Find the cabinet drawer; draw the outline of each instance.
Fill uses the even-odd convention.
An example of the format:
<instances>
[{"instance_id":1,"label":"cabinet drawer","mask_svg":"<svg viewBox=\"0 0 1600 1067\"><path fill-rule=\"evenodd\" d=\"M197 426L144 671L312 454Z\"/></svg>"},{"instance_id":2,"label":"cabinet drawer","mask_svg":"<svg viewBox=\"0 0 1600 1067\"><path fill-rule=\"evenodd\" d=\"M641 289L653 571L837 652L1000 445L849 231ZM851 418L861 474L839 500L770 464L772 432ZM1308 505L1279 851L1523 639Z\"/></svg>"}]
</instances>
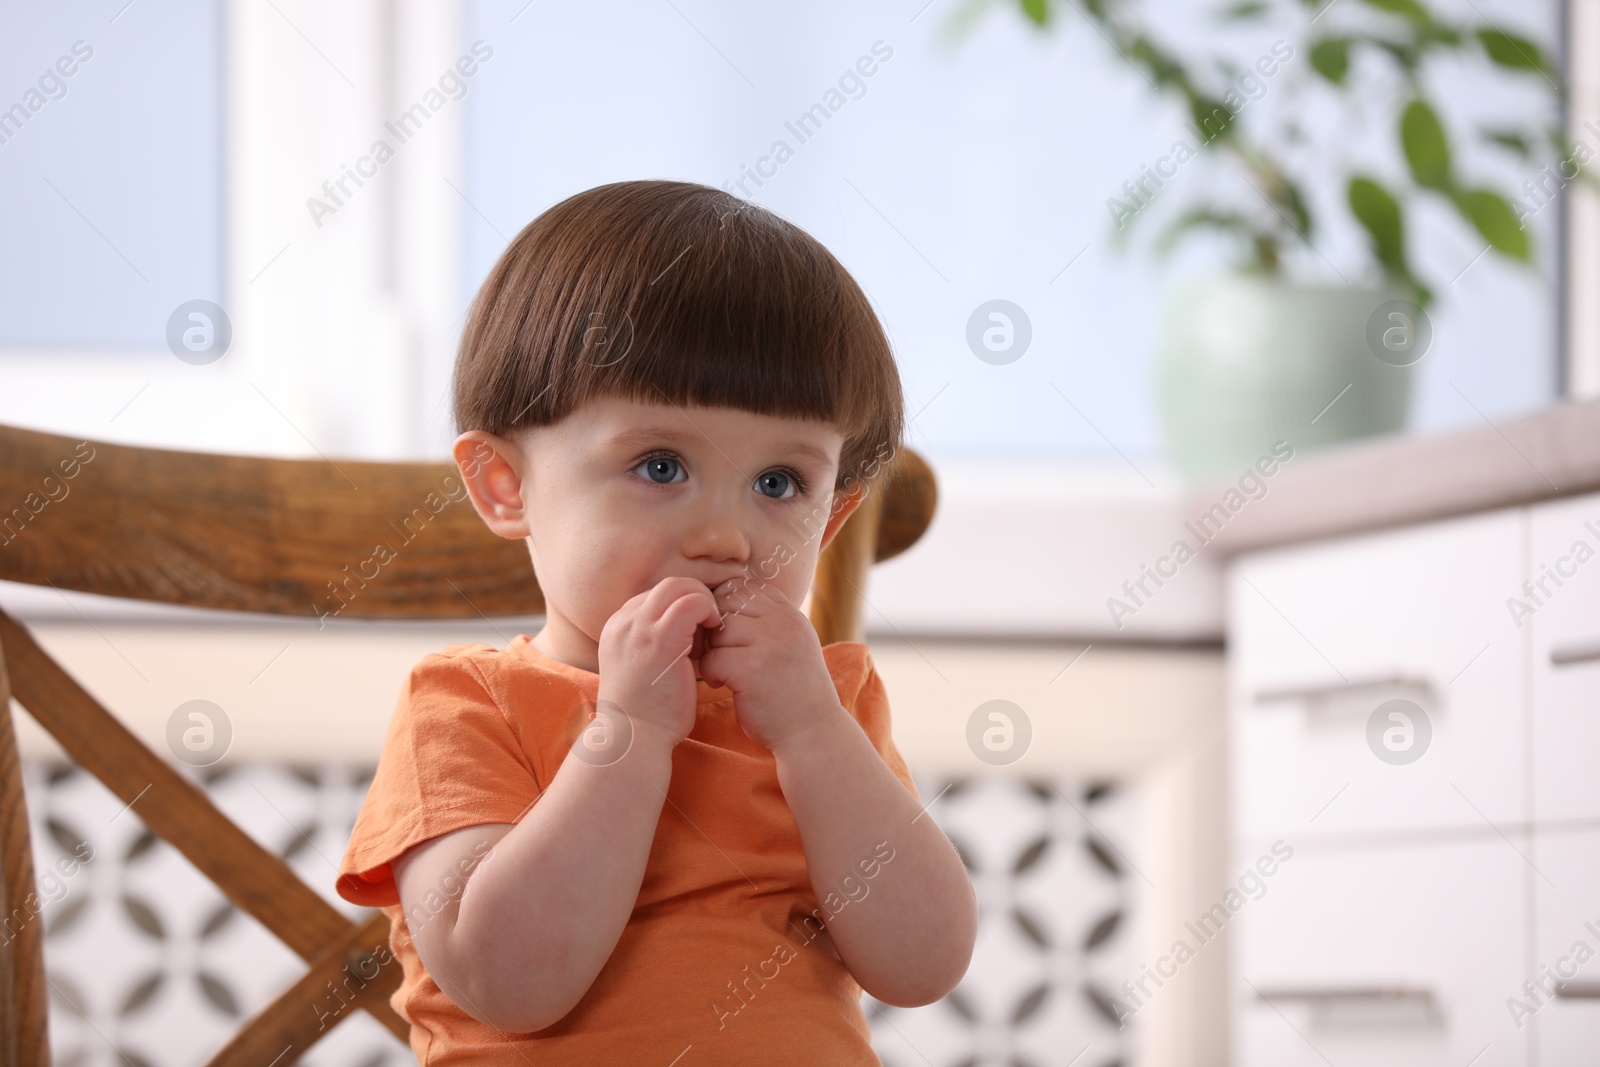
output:
<instances>
[{"instance_id":1,"label":"cabinet drawer","mask_svg":"<svg viewBox=\"0 0 1600 1067\"><path fill-rule=\"evenodd\" d=\"M1533 857L1541 874L1534 877L1535 917L1534 951L1530 962L1507 993L1506 1016L1537 1033L1538 1063L1550 1067L1595 1062L1596 1035L1600 1035L1600 827L1564 831L1536 830ZM1536 983L1532 992L1522 987L1525 980Z\"/></svg>"},{"instance_id":2,"label":"cabinet drawer","mask_svg":"<svg viewBox=\"0 0 1600 1067\"><path fill-rule=\"evenodd\" d=\"M1260 898L1244 905L1234 919L1234 1062L1245 1067L1326 1067L1327 1063L1388 1067L1510 1067L1528 1064L1530 1038L1511 1021L1504 1001L1521 983L1526 942L1526 866L1513 846L1491 831L1389 847L1340 848L1302 844L1278 869ZM1240 869L1262 849L1236 851ZM1509 835L1517 849L1529 850L1524 832Z\"/></svg>"},{"instance_id":3,"label":"cabinet drawer","mask_svg":"<svg viewBox=\"0 0 1600 1067\"><path fill-rule=\"evenodd\" d=\"M1530 507L1530 572L1527 585L1511 594L1506 608L1531 635L1533 718L1534 818L1538 821L1600 817L1600 775L1594 766L1600 750L1600 493Z\"/></svg>"},{"instance_id":4,"label":"cabinet drawer","mask_svg":"<svg viewBox=\"0 0 1600 1067\"><path fill-rule=\"evenodd\" d=\"M1244 838L1400 828L1474 828L1527 820L1523 639L1504 605L1523 578L1527 524L1520 508L1318 543L1243 555L1228 576L1229 674L1236 832ZM1395 698L1412 701L1421 715L1402 705L1379 708Z\"/></svg>"}]
</instances>

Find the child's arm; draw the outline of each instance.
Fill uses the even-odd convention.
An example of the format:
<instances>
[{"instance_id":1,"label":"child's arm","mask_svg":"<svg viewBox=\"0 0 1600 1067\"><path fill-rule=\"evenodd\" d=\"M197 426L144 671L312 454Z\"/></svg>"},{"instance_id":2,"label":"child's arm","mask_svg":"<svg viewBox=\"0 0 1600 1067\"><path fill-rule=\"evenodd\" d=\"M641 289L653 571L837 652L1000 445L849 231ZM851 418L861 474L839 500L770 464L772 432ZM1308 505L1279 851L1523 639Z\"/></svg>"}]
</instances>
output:
<instances>
[{"instance_id":1,"label":"child's arm","mask_svg":"<svg viewBox=\"0 0 1600 1067\"><path fill-rule=\"evenodd\" d=\"M396 881L419 957L442 991L477 1020L510 1033L532 1032L552 1025L572 1010L593 982L616 945L634 907L670 777L672 739L648 723L635 723L631 747L621 761L602 767L567 758L539 800L519 823L470 826L414 847L395 862ZM459 889L462 869L469 870L464 890ZM492 853L471 867L490 848Z\"/></svg>"},{"instance_id":2,"label":"child's arm","mask_svg":"<svg viewBox=\"0 0 1600 1067\"><path fill-rule=\"evenodd\" d=\"M956 986L966 972L975 943L978 915L973 888L954 846L886 765L859 724L838 704L818 710L814 724L773 748L780 786L798 825L814 891L821 902L831 895L847 902L827 924L839 954L858 983L877 1000L896 1006L918 1006L938 1000ZM877 843L886 841L894 854L867 882L860 863L874 860ZM854 900L843 880L867 887L865 895Z\"/></svg>"},{"instance_id":3,"label":"child's arm","mask_svg":"<svg viewBox=\"0 0 1600 1067\"><path fill-rule=\"evenodd\" d=\"M418 955L443 992L478 1021L511 1033L533 1032L556 1023L576 1006L614 950L634 907L669 784L673 747L693 729L697 712L694 666L685 655L699 626L719 623L716 601L704 583L675 575L627 601L603 626L598 653L601 676L597 703L631 739L620 758L596 759L572 751L520 822L469 827L416 846L394 863L396 883L408 921L420 905L426 919L431 893L448 898L439 914L411 928ZM458 899L448 897L449 879L468 871ZM470 862L492 848L473 871Z\"/></svg>"}]
</instances>

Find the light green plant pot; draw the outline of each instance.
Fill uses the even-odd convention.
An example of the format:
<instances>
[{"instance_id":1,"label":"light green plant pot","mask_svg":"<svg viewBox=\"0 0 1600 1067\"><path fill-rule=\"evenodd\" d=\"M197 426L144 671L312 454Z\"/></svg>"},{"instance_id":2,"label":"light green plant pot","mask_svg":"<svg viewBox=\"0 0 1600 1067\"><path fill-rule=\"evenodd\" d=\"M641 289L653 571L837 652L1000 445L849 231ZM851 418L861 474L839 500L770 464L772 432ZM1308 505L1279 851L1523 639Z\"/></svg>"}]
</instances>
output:
<instances>
[{"instance_id":1,"label":"light green plant pot","mask_svg":"<svg viewBox=\"0 0 1600 1067\"><path fill-rule=\"evenodd\" d=\"M1159 398L1169 460L1191 483L1237 474L1285 441L1297 456L1339 441L1400 431L1407 421L1413 378L1432 338L1428 319L1398 289L1349 286L1308 286L1249 276L1227 275L1176 286L1167 304L1159 339Z\"/></svg>"}]
</instances>

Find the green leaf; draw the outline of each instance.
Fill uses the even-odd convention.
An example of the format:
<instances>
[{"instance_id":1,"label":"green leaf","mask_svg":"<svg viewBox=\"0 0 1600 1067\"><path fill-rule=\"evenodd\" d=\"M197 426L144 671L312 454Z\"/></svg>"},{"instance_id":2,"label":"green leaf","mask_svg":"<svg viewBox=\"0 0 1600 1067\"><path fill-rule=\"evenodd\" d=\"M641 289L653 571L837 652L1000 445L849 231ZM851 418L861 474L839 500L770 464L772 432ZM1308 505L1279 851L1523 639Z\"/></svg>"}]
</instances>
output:
<instances>
[{"instance_id":1,"label":"green leaf","mask_svg":"<svg viewBox=\"0 0 1600 1067\"><path fill-rule=\"evenodd\" d=\"M1481 128L1479 132L1484 139L1514 152L1521 158L1525 160L1530 159L1533 151L1533 145L1525 135L1515 130Z\"/></svg>"},{"instance_id":2,"label":"green leaf","mask_svg":"<svg viewBox=\"0 0 1600 1067\"><path fill-rule=\"evenodd\" d=\"M1251 247L1254 257L1254 262L1248 270L1251 273L1270 276L1277 274L1280 263L1278 241L1269 234L1258 234L1254 236Z\"/></svg>"},{"instance_id":3,"label":"green leaf","mask_svg":"<svg viewBox=\"0 0 1600 1067\"><path fill-rule=\"evenodd\" d=\"M1230 136L1232 131L1234 115L1221 101L1195 95L1190 97L1190 107L1192 119L1198 134L1205 143Z\"/></svg>"},{"instance_id":4,"label":"green leaf","mask_svg":"<svg viewBox=\"0 0 1600 1067\"><path fill-rule=\"evenodd\" d=\"M1400 280L1411 287L1413 291L1413 299L1424 311L1433 305L1434 297L1432 290L1408 270L1400 276Z\"/></svg>"},{"instance_id":5,"label":"green leaf","mask_svg":"<svg viewBox=\"0 0 1600 1067\"><path fill-rule=\"evenodd\" d=\"M1342 37L1329 37L1321 40L1312 46L1310 54L1310 61L1313 68L1328 81L1334 84L1343 85L1349 65L1351 39Z\"/></svg>"},{"instance_id":6,"label":"green leaf","mask_svg":"<svg viewBox=\"0 0 1600 1067\"><path fill-rule=\"evenodd\" d=\"M1372 179L1362 176L1353 176L1348 183L1348 201L1352 212L1371 237L1374 254L1382 265L1397 274L1406 274L1403 225L1398 203L1384 187Z\"/></svg>"},{"instance_id":7,"label":"green leaf","mask_svg":"<svg viewBox=\"0 0 1600 1067\"><path fill-rule=\"evenodd\" d=\"M1479 29L1476 34L1491 61L1506 69L1534 71L1548 75L1554 72L1539 46L1528 38L1494 29Z\"/></svg>"},{"instance_id":8,"label":"green leaf","mask_svg":"<svg viewBox=\"0 0 1600 1067\"><path fill-rule=\"evenodd\" d=\"M1581 182L1590 189L1600 191L1600 181L1595 176L1594 155L1583 142L1569 142L1559 126L1547 130L1545 135L1548 142L1559 158L1555 166L1557 175L1569 181L1575 180ZM1580 144L1589 156L1589 162L1579 162L1579 148ZM1574 172L1569 178L1566 173L1569 164Z\"/></svg>"},{"instance_id":9,"label":"green leaf","mask_svg":"<svg viewBox=\"0 0 1600 1067\"><path fill-rule=\"evenodd\" d=\"M1303 195L1297 185L1289 179L1280 177L1279 190L1281 194L1279 198L1294 220L1294 227L1303 238L1310 241L1312 233L1312 218Z\"/></svg>"},{"instance_id":10,"label":"green leaf","mask_svg":"<svg viewBox=\"0 0 1600 1067\"><path fill-rule=\"evenodd\" d=\"M1218 12L1217 16L1218 22L1225 22L1245 20L1256 18L1267 12L1270 5L1260 0L1244 0Z\"/></svg>"},{"instance_id":11,"label":"green leaf","mask_svg":"<svg viewBox=\"0 0 1600 1067\"><path fill-rule=\"evenodd\" d=\"M1418 45L1440 45L1454 47L1458 47L1463 40L1461 31L1435 23L1415 28L1415 40Z\"/></svg>"},{"instance_id":12,"label":"green leaf","mask_svg":"<svg viewBox=\"0 0 1600 1067\"><path fill-rule=\"evenodd\" d=\"M1526 262L1530 261L1531 251L1528 234L1521 226L1510 204L1501 196L1487 189L1457 190L1450 196L1458 210L1494 249L1507 257Z\"/></svg>"},{"instance_id":13,"label":"green leaf","mask_svg":"<svg viewBox=\"0 0 1600 1067\"><path fill-rule=\"evenodd\" d=\"M1368 6L1382 11L1400 16L1419 25L1426 25L1432 22L1429 12L1416 0L1364 0Z\"/></svg>"},{"instance_id":14,"label":"green leaf","mask_svg":"<svg viewBox=\"0 0 1600 1067\"><path fill-rule=\"evenodd\" d=\"M1162 87L1173 81L1183 82L1186 77L1186 73L1182 65L1160 49L1147 36L1139 35L1134 38L1127 49L1130 59L1144 64L1158 88Z\"/></svg>"},{"instance_id":15,"label":"green leaf","mask_svg":"<svg viewBox=\"0 0 1600 1067\"><path fill-rule=\"evenodd\" d=\"M1046 25L1049 13L1047 0L1020 0L1020 5L1024 13L1032 22L1041 27Z\"/></svg>"},{"instance_id":16,"label":"green leaf","mask_svg":"<svg viewBox=\"0 0 1600 1067\"><path fill-rule=\"evenodd\" d=\"M1451 184L1451 162L1449 144L1442 126L1435 112L1424 100L1418 98L1411 101L1402 114L1400 128L1402 147L1413 177L1419 186L1442 191L1448 189Z\"/></svg>"}]
</instances>

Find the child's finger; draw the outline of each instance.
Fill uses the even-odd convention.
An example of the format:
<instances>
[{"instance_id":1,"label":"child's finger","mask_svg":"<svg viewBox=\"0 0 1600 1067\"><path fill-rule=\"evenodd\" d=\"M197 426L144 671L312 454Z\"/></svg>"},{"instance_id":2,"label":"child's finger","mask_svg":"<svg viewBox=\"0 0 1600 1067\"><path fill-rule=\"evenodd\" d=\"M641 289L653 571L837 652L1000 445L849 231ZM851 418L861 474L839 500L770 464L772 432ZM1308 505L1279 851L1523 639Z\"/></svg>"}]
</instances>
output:
<instances>
[{"instance_id":1,"label":"child's finger","mask_svg":"<svg viewBox=\"0 0 1600 1067\"><path fill-rule=\"evenodd\" d=\"M706 591L704 584L683 576L673 576L661 580L654 586L639 596L639 611L642 617L648 620L661 620L668 610L684 596Z\"/></svg>"},{"instance_id":2,"label":"child's finger","mask_svg":"<svg viewBox=\"0 0 1600 1067\"><path fill-rule=\"evenodd\" d=\"M714 629L721 624L721 616L714 597L703 584L696 583L697 589L682 593L664 611L660 619L660 625L664 633L683 635L681 645L688 645L692 640L696 627L703 626Z\"/></svg>"}]
</instances>

